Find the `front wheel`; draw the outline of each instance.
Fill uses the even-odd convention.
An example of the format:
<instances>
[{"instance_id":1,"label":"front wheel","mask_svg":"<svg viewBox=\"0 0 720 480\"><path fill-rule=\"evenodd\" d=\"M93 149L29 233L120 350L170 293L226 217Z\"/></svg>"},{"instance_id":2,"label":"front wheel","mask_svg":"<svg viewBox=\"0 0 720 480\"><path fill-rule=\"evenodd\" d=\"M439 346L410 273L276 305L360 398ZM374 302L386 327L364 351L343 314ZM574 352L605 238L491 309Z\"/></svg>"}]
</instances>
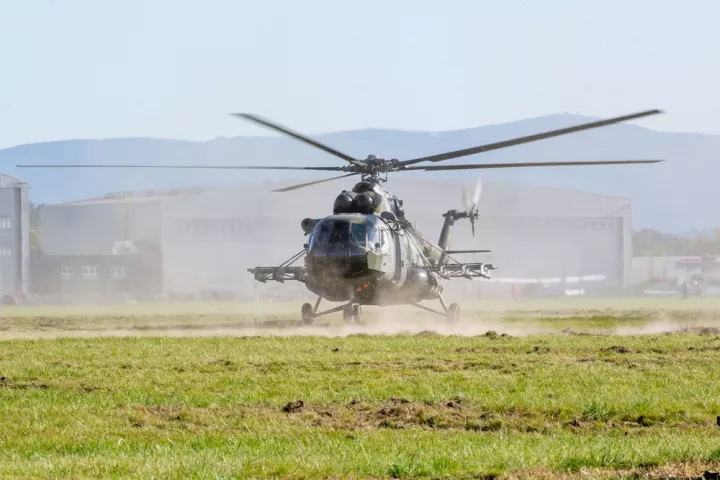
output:
<instances>
[{"instance_id":1,"label":"front wheel","mask_svg":"<svg viewBox=\"0 0 720 480\"><path fill-rule=\"evenodd\" d=\"M302 305L301 311L301 315L303 324L308 325L312 324L314 322L315 316L314 310L311 304L307 303Z\"/></svg>"}]
</instances>

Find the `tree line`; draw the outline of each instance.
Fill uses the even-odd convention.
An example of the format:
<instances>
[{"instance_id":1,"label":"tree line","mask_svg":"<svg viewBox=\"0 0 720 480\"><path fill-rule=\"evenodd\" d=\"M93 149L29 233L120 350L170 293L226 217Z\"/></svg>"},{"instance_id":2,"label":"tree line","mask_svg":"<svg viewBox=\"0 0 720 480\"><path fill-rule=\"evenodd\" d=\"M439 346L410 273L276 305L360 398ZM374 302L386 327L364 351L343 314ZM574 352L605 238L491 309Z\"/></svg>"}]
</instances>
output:
<instances>
[{"instance_id":1,"label":"tree line","mask_svg":"<svg viewBox=\"0 0 720 480\"><path fill-rule=\"evenodd\" d=\"M712 233L700 233L696 235L687 237L664 233L651 229L641 229L633 233L633 256L715 256L720 255L720 228L715 228Z\"/></svg>"}]
</instances>

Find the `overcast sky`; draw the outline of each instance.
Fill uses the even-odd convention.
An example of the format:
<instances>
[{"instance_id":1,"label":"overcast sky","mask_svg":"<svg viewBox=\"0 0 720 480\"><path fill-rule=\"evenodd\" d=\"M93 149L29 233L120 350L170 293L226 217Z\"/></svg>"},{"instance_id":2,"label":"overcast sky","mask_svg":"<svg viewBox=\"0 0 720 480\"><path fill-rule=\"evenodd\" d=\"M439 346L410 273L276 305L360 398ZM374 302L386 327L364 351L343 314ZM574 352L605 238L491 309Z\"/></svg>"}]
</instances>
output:
<instances>
[{"instance_id":1,"label":"overcast sky","mask_svg":"<svg viewBox=\"0 0 720 480\"><path fill-rule=\"evenodd\" d=\"M665 109L667 114L638 122L656 129L720 134L720 2L716 0L610 0L604 1L538 0L385 0L347 1L131 0L112 2L92 0L0 0L0 147L50 140L139 136L205 140L221 136L268 134L263 130L225 115L236 110L257 113L308 133L370 127L430 130L458 129L564 112L605 117L652 108Z\"/></svg>"}]
</instances>

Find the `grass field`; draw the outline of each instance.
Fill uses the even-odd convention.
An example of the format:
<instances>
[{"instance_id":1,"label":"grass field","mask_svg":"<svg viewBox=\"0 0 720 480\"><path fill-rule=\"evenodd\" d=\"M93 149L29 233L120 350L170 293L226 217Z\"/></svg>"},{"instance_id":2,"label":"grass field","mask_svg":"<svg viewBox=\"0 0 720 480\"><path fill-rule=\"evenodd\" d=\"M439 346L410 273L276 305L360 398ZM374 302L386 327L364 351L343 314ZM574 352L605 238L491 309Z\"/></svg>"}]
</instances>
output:
<instances>
[{"instance_id":1,"label":"grass field","mask_svg":"<svg viewBox=\"0 0 720 480\"><path fill-rule=\"evenodd\" d=\"M697 475L720 466L720 304L714 300L628 300L515 303L463 305L463 320L451 329L426 313L394 308L383 314L367 310L366 325L347 328L335 317L327 317L319 327L303 328L295 325L300 306L279 304L4 308L0 322L0 477L180 477L383 478L387 477L468 478L503 476L514 478L586 478L625 475Z\"/></svg>"}]
</instances>

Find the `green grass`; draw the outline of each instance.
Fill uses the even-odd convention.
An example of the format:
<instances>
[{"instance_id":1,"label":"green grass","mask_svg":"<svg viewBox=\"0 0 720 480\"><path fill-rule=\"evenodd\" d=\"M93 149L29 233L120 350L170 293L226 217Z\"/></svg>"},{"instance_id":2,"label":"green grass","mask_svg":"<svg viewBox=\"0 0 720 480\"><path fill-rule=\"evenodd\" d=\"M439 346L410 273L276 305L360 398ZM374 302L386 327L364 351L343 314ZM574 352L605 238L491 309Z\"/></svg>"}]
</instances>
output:
<instances>
[{"instance_id":1,"label":"green grass","mask_svg":"<svg viewBox=\"0 0 720 480\"><path fill-rule=\"evenodd\" d=\"M0 341L0 477L285 477L290 478L477 477L496 474L559 477L588 471L603 474L696 470L720 467L720 335L712 327L687 332L621 336L602 334L626 327L642 329L656 324L660 315L675 326L720 325L711 307L693 309L685 302L686 309L632 305L607 311L605 307L575 304L514 311L464 309L467 324L492 325L496 333L460 336L435 334L319 336L257 336L19 339ZM147 329L256 324L253 335L263 332L263 321L294 323L298 305L262 306L189 306L78 308L57 312L7 308L0 322L6 336L94 329L98 333L134 322L144 333ZM502 335L522 328L532 331L541 327L556 333L540 335ZM368 329L382 321L370 316ZM402 319L410 326L416 317Z\"/></svg>"}]
</instances>

